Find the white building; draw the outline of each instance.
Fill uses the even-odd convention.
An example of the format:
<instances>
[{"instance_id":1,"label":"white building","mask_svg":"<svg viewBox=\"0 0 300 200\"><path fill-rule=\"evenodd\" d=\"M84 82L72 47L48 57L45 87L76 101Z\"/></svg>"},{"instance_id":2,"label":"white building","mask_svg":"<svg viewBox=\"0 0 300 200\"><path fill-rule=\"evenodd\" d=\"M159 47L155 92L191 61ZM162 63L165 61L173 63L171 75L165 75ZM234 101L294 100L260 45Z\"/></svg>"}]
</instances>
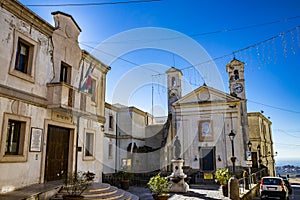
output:
<instances>
[{"instance_id":1,"label":"white building","mask_svg":"<svg viewBox=\"0 0 300 200\"><path fill-rule=\"evenodd\" d=\"M101 162L103 155L103 134L102 127L105 122L104 110L106 79L106 74L110 68L79 48L78 39L81 29L70 15L60 12L52 13L55 23L55 27L49 24L16 0L6 0L1 2L0 13L0 62L1 66L0 81L0 139L0 192L5 192L36 183L43 183L49 181L61 179L63 175L76 171L90 171L95 173L97 182L101 180L103 166Z\"/></svg>"},{"instance_id":2,"label":"white building","mask_svg":"<svg viewBox=\"0 0 300 200\"><path fill-rule=\"evenodd\" d=\"M105 128L104 148L103 152L105 152L103 161L104 165L104 174L113 173L120 170L124 170L138 173L141 172L147 172L157 170L161 168L160 158L161 156L161 150L163 137L162 133L165 125L163 123L157 124L153 124L153 119L150 114L135 107L129 107L118 104L113 105L106 103L105 106L105 111L106 121ZM153 162L154 159L158 162Z\"/></svg>"},{"instance_id":3,"label":"white building","mask_svg":"<svg viewBox=\"0 0 300 200\"><path fill-rule=\"evenodd\" d=\"M165 141L166 145L164 149L165 155L162 161L164 166L168 166L173 156L173 146L175 134L177 135L181 143L181 158L183 158L185 166L191 168L191 171L198 173L198 181L202 181L205 179L212 179L212 175L217 168L227 167L233 169L233 163L231 159L234 155L236 159L234 163L236 171L241 170L241 167L246 167L246 156L248 149L247 143L249 142L248 125L244 71L244 63L234 59L225 67L228 74L230 94L215 89L205 85L202 86L182 97L182 92L181 81L182 74L180 70L172 68L167 71L168 81L168 95L171 130L170 134ZM233 142L234 150L232 153L232 144L229 135L232 131L235 135Z\"/></svg>"}]
</instances>

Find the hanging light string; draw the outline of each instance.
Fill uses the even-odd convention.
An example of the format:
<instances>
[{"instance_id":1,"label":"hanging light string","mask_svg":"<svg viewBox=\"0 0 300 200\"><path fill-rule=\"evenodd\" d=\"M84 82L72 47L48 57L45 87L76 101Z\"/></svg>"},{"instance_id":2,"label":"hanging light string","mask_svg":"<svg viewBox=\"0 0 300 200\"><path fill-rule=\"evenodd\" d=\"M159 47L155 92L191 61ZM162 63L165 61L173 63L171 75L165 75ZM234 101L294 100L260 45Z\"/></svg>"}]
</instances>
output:
<instances>
[{"instance_id":1,"label":"hanging light string","mask_svg":"<svg viewBox=\"0 0 300 200\"><path fill-rule=\"evenodd\" d=\"M279 34L262 41L259 42L238 50L234 51L231 53L227 54L207 60L203 62L193 65L188 66L180 69L180 70L184 70L198 66L212 62L229 57L233 57L238 53L240 53L247 50L252 49L256 49L261 45L274 40L275 39L281 37L281 38L285 38L285 35L292 32L297 31L297 36L299 33L300 26L297 26L293 28L284 32L280 33ZM300 47L300 39L298 42L298 46ZM286 43L282 45L284 45L284 49L286 47ZM286 51L286 50L287 49L283 50Z\"/></svg>"}]
</instances>

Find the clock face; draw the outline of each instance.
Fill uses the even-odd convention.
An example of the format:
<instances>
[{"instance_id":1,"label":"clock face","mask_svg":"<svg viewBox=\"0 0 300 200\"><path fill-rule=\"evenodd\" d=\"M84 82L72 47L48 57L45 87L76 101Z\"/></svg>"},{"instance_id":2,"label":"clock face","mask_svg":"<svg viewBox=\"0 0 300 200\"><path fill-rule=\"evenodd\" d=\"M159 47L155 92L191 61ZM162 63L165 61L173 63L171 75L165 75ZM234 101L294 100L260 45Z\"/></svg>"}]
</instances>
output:
<instances>
[{"instance_id":1,"label":"clock face","mask_svg":"<svg viewBox=\"0 0 300 200\"><path fill-rule=\"evenodd\" d=\"M241 93L243 90L243 85L239 83L237 83L233 85L233 91L236 93Z\"/></svg>"}]
</instances>

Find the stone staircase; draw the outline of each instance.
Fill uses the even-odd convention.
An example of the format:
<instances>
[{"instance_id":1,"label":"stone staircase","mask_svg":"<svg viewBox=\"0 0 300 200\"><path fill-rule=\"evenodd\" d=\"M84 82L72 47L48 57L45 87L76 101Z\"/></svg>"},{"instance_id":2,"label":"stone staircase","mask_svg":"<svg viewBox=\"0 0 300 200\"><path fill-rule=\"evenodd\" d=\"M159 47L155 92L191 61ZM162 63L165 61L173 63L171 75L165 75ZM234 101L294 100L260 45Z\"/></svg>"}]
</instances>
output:
<instances>
[{"instance_id":1,"label":"stone staircase","mask_svg":"<svg viewBox=\"0 0 300 200\"><path fill-rule=\"evenodd\" d=\"M89 188L83 192L84 199L91 200L97 200L101 199L110 200L138 200L139 198L137 196L123 190L119 189L118 188L105 183L93 183L92 185L88 187ZM63 195L67 194L66 190L62 189L50 200L61 200L63 199Z\"/></svg>"}]
</instances>

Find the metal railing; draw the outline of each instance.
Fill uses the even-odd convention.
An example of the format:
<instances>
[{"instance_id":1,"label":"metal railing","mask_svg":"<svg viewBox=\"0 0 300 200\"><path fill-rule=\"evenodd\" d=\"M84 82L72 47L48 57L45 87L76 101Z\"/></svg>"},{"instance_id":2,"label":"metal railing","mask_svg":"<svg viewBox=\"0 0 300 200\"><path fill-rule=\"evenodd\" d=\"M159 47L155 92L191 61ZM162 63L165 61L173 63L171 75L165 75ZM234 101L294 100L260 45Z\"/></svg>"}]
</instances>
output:
<instances>
[{"instance_id":1,"label":"metal railing","mask_svg":"<svg viewBox=\"0 0 300 200\"><path fill-rule=\"evenodd\" d=\"M262 177L263 177L267 175L267 170L268 169L264 168L254 173L251 173L249 176L245 177L239 179L239 184L240 194L242 194L246 193L246 191L250 190L258 184Z\"/></svg>"}]
</instances>

